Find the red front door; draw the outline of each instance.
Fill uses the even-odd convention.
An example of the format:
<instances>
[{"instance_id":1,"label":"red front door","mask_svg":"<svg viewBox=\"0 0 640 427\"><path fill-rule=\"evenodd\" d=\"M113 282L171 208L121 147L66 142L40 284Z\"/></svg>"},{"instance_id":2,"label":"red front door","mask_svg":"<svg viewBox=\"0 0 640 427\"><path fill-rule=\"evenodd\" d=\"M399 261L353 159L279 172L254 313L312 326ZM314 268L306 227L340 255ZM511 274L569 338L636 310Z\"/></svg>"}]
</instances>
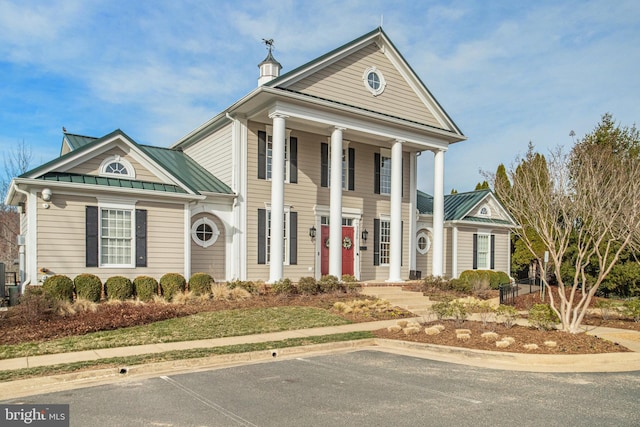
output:
<instances>
[{"instance_id":1,"label":"red front door","mask_svg":"<svg viewBox=\"0 0 640 427\"><path fill-rule=\"evenodd\" d=\"M342 248L342 274L354 275L354 251L355 253L354 231L353 227L347 226L342 226L342 239L339 243ZM329 226L323 225L321 228L321 273L323 275L329 274L329 230Z\"/></svg>"}]
</instances>

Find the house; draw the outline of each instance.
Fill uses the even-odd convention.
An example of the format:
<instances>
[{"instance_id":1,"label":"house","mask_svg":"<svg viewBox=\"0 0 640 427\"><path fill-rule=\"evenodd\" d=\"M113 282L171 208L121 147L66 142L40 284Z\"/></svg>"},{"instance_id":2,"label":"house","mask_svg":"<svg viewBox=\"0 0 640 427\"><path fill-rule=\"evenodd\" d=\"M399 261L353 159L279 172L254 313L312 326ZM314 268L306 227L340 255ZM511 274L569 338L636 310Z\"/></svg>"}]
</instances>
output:
<instances>
[{"instance_id":1,"label":"house","mask_svg":"<svg viewBox=\"0 0 640 427\"><path fill-rule=\"evenodd\" d=\"M465 267L509 269L508 229L513 224L491 192L444 197L444 157L449 145L466 139L380 27L308 63L281 75L281 66L270 52L261 64L257 88L168 148L141 145L119 130L99 138L63 133L61 156L12 180L6 203L20 207L22 232L22 269L26 283L39 283L45 275L91 273L101 277L150 275L158 278L166 272L178 272L188 277L195 272L208 272L218 280L265 280L272 283L282 278L350 274L362 280L397 282L425 274L455 276ZM432 197L417 190L417 156L425 152L434 155L434 185Z\"/></svg>"}]
</instances>

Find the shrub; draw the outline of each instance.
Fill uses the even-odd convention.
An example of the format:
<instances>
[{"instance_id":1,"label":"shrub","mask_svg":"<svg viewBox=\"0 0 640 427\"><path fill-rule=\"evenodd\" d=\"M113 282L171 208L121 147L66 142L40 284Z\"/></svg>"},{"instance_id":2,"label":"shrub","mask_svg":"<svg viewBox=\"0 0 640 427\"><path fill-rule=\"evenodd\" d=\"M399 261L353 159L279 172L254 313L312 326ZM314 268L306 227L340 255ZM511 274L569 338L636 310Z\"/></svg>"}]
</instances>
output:
<instances>
[{"instance_id":1,"label":"shrub","mask_svg":"<svg viewBox=\"0 0 640 427\"><path fill-rule=\"evenodd\" d=\"M444 301L438 302L433 304L430 309L435 315L438 320L441 320L452 315L451 307L449 299Z\"/></svg>"},{"instance_id":2,"label":"shrub","mask_svg":"<svg viewBox=\"0 0 640 427\"><path fill-rule=\"evenodd\" d=\"M357 282L357 280L355 276L350 274L344 274L343 276L342 274L341 281L344 283L350 283Z\"/></svg>"},{"instance_id":3,"label":"shrub","mask_svg":"<svg viewBox=\"0 0 640 427\"><path fill-rule=\"evenodd\" d=\"M245 290L251 294L255 295L260 293L258 285L252 281L247 281L235 280L227 283L228 288L232 290L236 288L240 288Z\"/></svg>"},{"instance_id":4,"label":"shrub","mask_svg":"<svg viewBox=\"0 0 640 427\"><path fill-rule=\"evenodd\" d=\"M467 309L467 305L465 303L456 300L449 303L451 316L454 318L456 323L460 324L466 320L469 314Z\"/></svg>"},{"instance_id":5,"label":"shrub","mask_svg":"<svg viewBox=\"0 0 640 427\"><path fill-rule=\"evenodd\" d=\"M108 298L112 300L118 300L123 301L123 300L131 298L133 294L133 284L130 279L123 276L114 276L107 279L105 283L105 293Z\"/></svg>"},{"instance_id":6,"label":"shrub","mask_svg":"<svg viewBox=\"0 0 640 427\"><path fill-rule=\"evenodd\" d=\"M499 305L496 310L496 315L501 319L504 326L510 329L514 325L516 320L518 316L518 311L513 306L507 305Z\"/></svg>"},{"instance_id":7,"label":"shrub","mask_svg":"<svg viewBox=\"0 0 640 427\"><path fill-rule=\"evenodd\" d=\"M296 293L296 289L290 279L285 278L276 282L272 285L272 289L275 294L280 295L293 295Z\"/></svg>"},{"instance_id":8,"label":"shrub","mask_svg":"<svg viewBox=\"0 0 640 427\"><path fill-rule=\"evenodd\" d=\"M330 275L323 275L318 283L320 291L324 293L328 293L335 292L339 291L343 289L343 287L336 276Z\"/></svg>"},{"instance_id":9,"label":"shrub","mask_svg":"<svg viewBox=\"0 0 640 427\"><path fill-rule=\"evenodd\" d=\"M443 290L449 289L448 283L442 276L438 276L428 275L423 280L423 291L427 291L431 288L435 288Z\"/></svg>"},{"instance_id":10,"label":"shrub","mask_svg":"<svg viewBox=\"0 0 640 427\"><path fill-rule=\"evenodd\" d=\"M30 321L36 321L43 317L47 314L51 313L55 306L56 302L53 297L44 290L42 286L27 286L24 293L20 296L19 303L16 307L12 307L12 309L16 315Z\"/></svg>"},{"instance_id":11,"label":"shrub","mask_svg":"<svg viewBox=\"0 0 640 427\"><path fill-rule=\"evenodd\" d=\"M206 273L194 273L189 280L189 290L196 295L203 295L211 293L211 285L214 281L213 277Z\"/></svg>"},{"instance_id":12,"label":"shrub","mask_svg":"<svg viewBox=\"0 0 640 427\"><path fill-rule=\"evenodd\" d=\"M177 273L167 273L161 277L160 282L160 286L163 297L168 301L172 299L174 295L185 290L186 286L186 280L181 274Z\"/></svg>"},{"instance_id":13,"label":"shrub","mask_svg":"<svg viewBox=\"0 0 640 427\"><path fill-rule=\"evenodd\" d=\"M139 276L134 279L133 283L134 289L136 295L140 300L145 302L152 301L154 297L158 295L158 283L156 279L152 277L148 276Z\"/></svg>"},{"instance_id":14,"label":"shrub","mask_svg":"<svg viewBox=\"0 0 640 427\"><path fill-rule=\"evenodd\" d=\"M510 284L511 283L511 279L508 274L502 271L498 271L493 273L497 276L495 287L494 286L494 282L492 281L491 285L492 289L498 289L500 285L506 284Z\"/></svg>"},{"instance_id":15,"label":"shrub","mask_svg":"<svg viewBox=\"0 0 640 427\"><path fill-rule=\"evenodd\" d=\"M74 278L74 283L77 296L80 299L84 299L96 303L100 301L102 293L102 282L98 276L91 274L80 274Z\"/></svg>"},{"instance_id":16,"label":"shrub","mask_svg":"<svg viewBox=\"0 0 640 427\"><path fill-rule=\"evenodd\" d=\"M486 327L488 323L489 319L493 314L495 310L487 301L474 304L472 308L473 312L478 313L482 323Z\"/></svg>"},{"instance_id":17,"label":"shrub","mask_svg":"<svg viewBox=\"0 0 640 427\"><path fill-rule=\"evenodd\" d=\"M298 291L302 294L309 295L313 295L318 293L319 287L317 281L312 277L302 277L297 284Z\"/></svg>"},{"instance_id":18,"label":"shrub","mask_svg":"<svg viewBox=\"0 0 640 427\"><path fill-rule=\"evenodd\" d=\"M624 301L623 308L623 312L626 316L630 318L636 322L640 322L640 299L636 299L632 300Z\"/></svg>"},{"instance_id":19,"label":"shrub","mask_svg":"<svg viewBox=\"0 0 640 427\"><path fill-rule=\"evenodd\" d=\"M71 302L73 299L73 293L74 289L73 282L70 278L64 275L54 275L47 278L44 282L42 286L45 292L56 300L61 301L67 301Z\"/></svg>"},{"instance_id":20,"label":"shrub","mask_svg":"<svg viewBox=\"0 0 640 427\"><path fill-rule=\"evenodd\" d=\"M473 285L468 281L464 279L459 278L457 279L452 279L447 282L447 287L448 289L464 293L469 293L473 290Z\"/></svg>"},{"instance_id":21,"label":"shrub","mask_svg":"<svg viewBox=\"0 0 640 427\"><path fill-rule=\"evenodd\" d=\"M552 309L550 305L546 304L534 304L529 311L528 316L529 322L539 330L549 330L554 329L554 325L560 321L557 315Z\"/></svg>"}]
</instances>

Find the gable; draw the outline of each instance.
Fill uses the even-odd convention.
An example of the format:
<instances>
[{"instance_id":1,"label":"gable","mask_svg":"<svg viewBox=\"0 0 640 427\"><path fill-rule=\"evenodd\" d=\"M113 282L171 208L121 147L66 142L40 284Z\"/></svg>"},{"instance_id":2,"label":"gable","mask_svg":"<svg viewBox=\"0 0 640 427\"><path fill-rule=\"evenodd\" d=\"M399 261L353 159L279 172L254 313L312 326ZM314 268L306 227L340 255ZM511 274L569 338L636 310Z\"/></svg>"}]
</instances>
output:
<instances>
[{"instance_id":1,"label":"gable","mask_svg":"<svg viewBox=\"0 0 640 427\"><path fill-rule=\"evenodd\" d=\"M401 73L378 45L373 40L370 44L290 85L282 85L287 89L365 109L400 118L436 127L442 128L443 126L404 78ZM366 87L363 78L365 71L374 66L382 75L386 83L384 91L375 97Z\"/></svg>"},{"instance_id":2,"label":"gable","mask_svg":"<svg viewBox=\"0 0 640 427\"><path fill-rule=\"evenodd\" d=\"M132 167L136 180L150 182L160 182L164 181L140 163L130 152L125 145L117 144L117 145L86 160L81 163L63 171L76 174L98 176L103 175L102 170L103 162L119 158L122 162L127 163Z\"/></svg>"}]
</instances>

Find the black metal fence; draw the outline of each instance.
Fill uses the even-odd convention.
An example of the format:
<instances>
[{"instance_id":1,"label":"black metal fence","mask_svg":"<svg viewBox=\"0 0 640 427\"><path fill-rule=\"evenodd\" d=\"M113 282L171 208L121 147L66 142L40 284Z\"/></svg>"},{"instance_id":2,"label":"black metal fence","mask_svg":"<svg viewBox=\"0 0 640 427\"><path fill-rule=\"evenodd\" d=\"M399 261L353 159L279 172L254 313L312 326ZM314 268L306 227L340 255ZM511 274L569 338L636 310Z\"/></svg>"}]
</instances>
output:
<instances>
[{"instance_id":1,"label":"black metal fence","mask_svg":"<svg viewBox=\"0 0 640 427\"><path fill-rule=\"evenodd\" d=\"M518 295L519 286L514 284L515 285L509 284L504 284L499 286L500 304L511 305L515 305L515 299Z\"/></svg>"}]
</instances>

